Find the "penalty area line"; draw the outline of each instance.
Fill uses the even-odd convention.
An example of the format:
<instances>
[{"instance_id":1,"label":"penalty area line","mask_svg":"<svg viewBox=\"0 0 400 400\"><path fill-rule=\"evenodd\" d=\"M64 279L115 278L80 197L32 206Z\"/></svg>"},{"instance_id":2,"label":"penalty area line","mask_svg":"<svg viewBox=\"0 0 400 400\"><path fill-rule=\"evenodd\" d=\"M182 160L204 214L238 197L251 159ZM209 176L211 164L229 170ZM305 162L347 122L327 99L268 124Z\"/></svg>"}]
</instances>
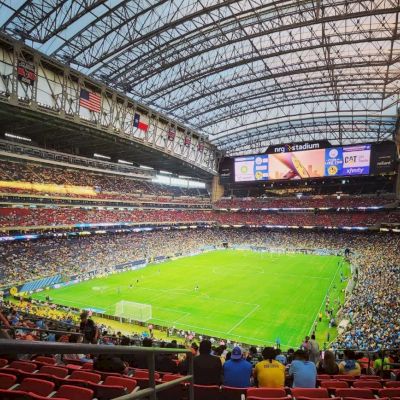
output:
<instances>
[{"instance_id":1,"label":"penalty area line","mask_svg":"<svg viewBox=\"0 0 400 400\"><path fill-rule=\"evenodd\" d=\"M257 311L260 306L261 305L257 305L249 312L237 323L226 333L229 334L237 327L241 324L252 314L256 311Z\"/></svg>"}]
</instances>

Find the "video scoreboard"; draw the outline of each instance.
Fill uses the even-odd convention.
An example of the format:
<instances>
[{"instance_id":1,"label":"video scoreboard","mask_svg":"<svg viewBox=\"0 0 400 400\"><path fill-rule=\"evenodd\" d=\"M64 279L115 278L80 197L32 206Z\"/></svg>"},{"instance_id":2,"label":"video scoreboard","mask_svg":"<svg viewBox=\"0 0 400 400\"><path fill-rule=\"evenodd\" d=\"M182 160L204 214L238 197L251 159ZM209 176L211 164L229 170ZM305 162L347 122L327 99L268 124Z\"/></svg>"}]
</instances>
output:
<instances>
[{"instance_id":1,"label":"video scoreboard","mask_svg":"<svg viewBox=\"0 0 400 400\"><path fill-rule=\"evenodd\" d=\"M274 146L270 146L264 154L249 155L225 159L222 163L220 170L221 176L229 177L231 182L247 182L308 179L313 178L362 176L390 172L394 170L395 154L395 148L393 142L385 142L373 144L362 144L333 147L326 141Z\"/></svg>"}]
</instances>

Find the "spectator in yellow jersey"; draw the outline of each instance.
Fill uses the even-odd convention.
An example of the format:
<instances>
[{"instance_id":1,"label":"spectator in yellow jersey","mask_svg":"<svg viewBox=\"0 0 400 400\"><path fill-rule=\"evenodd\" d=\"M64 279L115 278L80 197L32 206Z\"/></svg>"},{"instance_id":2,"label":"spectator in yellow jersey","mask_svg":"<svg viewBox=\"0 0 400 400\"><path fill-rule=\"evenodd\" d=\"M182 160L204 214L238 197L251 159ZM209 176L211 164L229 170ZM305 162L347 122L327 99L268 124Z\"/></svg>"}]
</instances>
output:
<instances>
[{"instance_id":1,"label":"spectator in yellow jersey","mask_svg":"<svg viewBox=\"0 0 400 400\"><path fill-rule=\"evenodd\" d=\"M276 352L272 347L267 347L262 350L263 361L256 364L254 371L254 376L255 382L258 387L262 387L277 388L284 387L285 375L285 369L284 365L279 362L275 360Z\"/></svg>"}]
</instances>

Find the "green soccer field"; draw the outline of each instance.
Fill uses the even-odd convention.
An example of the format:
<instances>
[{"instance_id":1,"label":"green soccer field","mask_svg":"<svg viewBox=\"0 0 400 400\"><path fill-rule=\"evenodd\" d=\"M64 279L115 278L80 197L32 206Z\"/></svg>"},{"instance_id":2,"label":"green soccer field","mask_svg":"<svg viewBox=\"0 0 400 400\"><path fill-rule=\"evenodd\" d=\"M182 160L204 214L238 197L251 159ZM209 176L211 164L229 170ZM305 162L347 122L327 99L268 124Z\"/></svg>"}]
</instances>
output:
<instances>
[{"instance_id":1,"label":"green soccer field","mask_svg":"<svg viewBox=\"0 0 400 400\"><path fill-rule=\"evenodd\" d=\"M152 322L160 325L169 326L217 337L221 337L248 343L263 345L272 344L278 336L284 348L298 346L305 335L309 334L319 311L325 309L325 297L329 290L331 304L339 298L343 299L342 289L346 283L341 283L340 274L349 275L348 265L340 266L341 257L297 254L281 254L234 250L221 250L147 266L141 270L119 273L69 286L37 293L32 297L43 300L48 294L54 303L82 308L94 308L104 313L115 314L115 303L122 300L152 304ZM317 339L324 343L328 329L328 322L324 314L323 321L317 326ZM335 335L334 330L330 330L331 341Z\"/></svg>"}]
</instances>

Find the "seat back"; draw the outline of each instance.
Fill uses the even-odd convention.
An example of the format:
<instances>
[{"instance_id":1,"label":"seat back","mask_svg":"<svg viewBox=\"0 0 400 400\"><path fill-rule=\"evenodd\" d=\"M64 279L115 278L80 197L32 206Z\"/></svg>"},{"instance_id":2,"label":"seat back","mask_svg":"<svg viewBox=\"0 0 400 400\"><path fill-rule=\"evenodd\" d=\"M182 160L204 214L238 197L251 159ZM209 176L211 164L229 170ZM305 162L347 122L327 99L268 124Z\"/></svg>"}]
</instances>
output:
<instances>
[{"instance_id":1,"label":"seat back","mask_svg":"<svg viewBox=\"0 0 400 400\"><path fill-rule=\"evenodd\" d=\"M331 380L324 380L320 382L320 386L329 390L329 389L344 388L348 388L349 386L348 382L330 379Z\"/></svg>"},{"instance_id":2,"label":"seat back","mask_svg":"<svg viewBox=\"0 0 400 400\"><path fill-rule=\"evenodd\" d=\"M2 359L1 357L0 362L0 368L1 368L5 367L8 363L8 360L6 359Z\"/></svg>"},{"instance_id":3,"label":"seat back","mask_svg":"<svg viewBox=\"0 0 400 400\"><path fill-rule=\"evenodd\" d=\"M385 384L386 388L400 388L400 381L386 381Z\"/></svg>"},{"instance_id":4,"label":"seat back","mask_svg":"<svg viewBox=\"0 0 400 400\"><path fill-rule=\"evenodd\" d=\"M56 366L49 365L45 365L40 368L39 372L42 373L53 375L61 378L65 378L68 374L68 369Z\"/></svg>"},{"instance_id":5,"label":"seat back","mask_svg":"<svg viewBox=\"0 0 400 400\"><path fill-rule=\"evenodd\" d=\"M164 376L163 374L162 381L165 382L169 382L183 377L183 375L175 374L165 374Z\"/></svg>"},{"instance_id":6,"label":"seat back","mask_svg":"<svg viewBox=\"0 0 400 400\"><path fill-rule=\"evenodd\" d=\"M0 389L0 399L3 400L30 400L33 398L27 393L22 391L16 390L12 390Z\"/></svg>"},{"instance_id":7,"label":"seat back","mask_svg":"<svg viewBox=\"0 0 400 400\"><path fill-rule=\"evenodd\" d=\"M361 379L354 382L353 385L354 388L361 388L378 389L382 388L382 386L380 382L375 380L365 379Z\"/></svg>"},{"instance_id":8,"label":"seat back","mask_svg":"<svg viewBox=\"0 0 400 400\"><path fill-rule=\"evenodd\" d=\"M331 379L331 375L327 374L317 374L317 380L326 380Z\"/></svg>"},{"instance_id":9,"label":"seat back","mask_svg":"<svg viewBox=\"0 0 400 400\"><path fill-rule=\"evenodd\" d=\"M354 388L351 388L347 389L336 389L335 394L339 397L354 397L362 399L374 399L375 397L372 391L373 390L368 389Z\"/></svg>"},{"instance_id":10,"label":"seat back","mask_svg":"<svg viewBox=\"0 0 400 400\"><path fill-rule=\"evenodd\" d=\"M99 374L94 373L81 370L77 370L72 372L69 378L71 379L75 379L82 380L94 383L96 383L100 382L101 378L101 375Z\"/></svg>"},{"instance_id":11,"label":"seat back","mask_svg":"<svg viewBox=\"0 0 400 400\"><path fill-rule=\"evenodd\" d=\"M246 396L247 392L247 388L239 388L226 386L222 386L221 389L221 396L223 400L240 400L242 399L242 395Z\"/></svg>"},{"instance_id":12,"label":"seat back","mask_svg":"<svg viewBox=\"0 0 400 400\"><path fill-rule=\"evenodd\" d=\"M150 375L148 370L138 370L136 369L134 373L134 377L137 378L144 378L149 379L149 377ZM156 372L155 373L155 379L159 379L160 378L160 374Z\"/></svg>"},{"instance_id":13,"label":"seat back","mask_svg":"<svg viewBox=\"0 0 400 400\"><path fill-rule=\"evenodd\" d=\"M273 397L271 398L265 397L261 397L249 396L245 398L248 400L288 400L291 398L287 397L277 398Z\"/></svg>"},{"instance_id":14,"label":"seat back","mask_svg":"<svg viewBox=\"0 0 400 400\"><path fill-rule=\"evenodd\" d=\"M46 364L52 365L56 364L56 360L53 357L39 356L37 357L36 357L34 361L35 361Z\"/></svg>"},{"instance_id":15,"label":"seat back","mask_svg":"<svg viewBox=\"0 0 400 400\"><path fill-rule=\"evenodd\" d=\"M18 369L22 371L28 372L32 372L37 369L37 365L36 364L32 362L20 361L14 361L10 364L10 368Z\"/></svg>"},{"instance_id":16,"label":"seat back","mask_svg":"<svg viewBox=\"0 0 400 400\"><path fill-rule=\"evenodd\" d=\"M94 391L94 397L98 400L110 400L124 395L128 392L127 391L123 386L115 385L96 384L92 383L88 383L88 388Z\"/></svg>"},{"instance_id":17,"label":"seat back","mask_svg":"<svg viewBox=\"0 0 400 400\"><path fill-rule=\"evenodd\" d=\"M400 388L383 388L385 389L381 389L378 391L379 397L387 397L391 398L396 397L400 397Z\"/></svg>"},{"instance_id":18,"label":"seat back","mask_svg":"<svg viewBox=\"0 0 400 400\"><path fill-rule=\"evenodd\" d=\"M247 397L252 396L252 397L269 398L281 398L286 397L286 393L284 389L282 388L248 388L247 391Z\"/></svg>"},{"instance_id":19,"label":"seat back","mask_svg":"<svg viewBox=\"0 0 400 400\"><path fill-rule=\"evenodd\" d=\"M194 399L197 400L220 400L220 390L219 386L215 385L199 385L195 384L193 385L194 393Z\"/></svg>"},{"instance_id":20,"label":"seat back","mask_svg":"<svg viewBox=\"0 0 400 400\"><path fill-rule=\"evenodd\" d=\"M9 388L16 383L17 379L16 376L9 374L0 373L0 389L7 389Z\"/></svg>"},{"instance_id":21,"label":"seat back","mask_svg":"<svg viewBox=\"0 0 400 400\"><path fill-rule=\"evenodd\" d=\"M359 379L376 380L380 380L381 378L380 376L374 375L360 375Z\"/></svg>"},{"instance_id":22,"label":"seat back","mask_svg":"<svg viewBox=\"0 0 400 400\"><path fill-rule=\"evenodd\" d=\"M290 390L292 394L297 400L298 397L321 398L329 398L329 394L327 389L325 388L294 388Z\"/></svg>"},{"instance_id":23,"label":"seat back","mask_svg":"<svg viewBox=\"0 0 400 400\"><path fill-rule=\"evenodd\" d=\"M32 392L39 395L44 396L48 396L54 389L55 385L53 382L40 379L30 378L25 378L22 382L18 388L18 390L21 390L27 392Z\"/></svg>"},{"instance_id":24,"label":"seat back","mask_svg":"<svg viewBox=\"0 0 400 400\"><path fill-rule=\"evenodd\" d=\"M55 397L65 398L69 400L92 400L93 396L94 393L92 389L69 385L62 385L56 393Z\"/></svg>"},{"instance_id":25,"label":"seat back","mask_svg":"<svg viewBox=\"0 0 400 400\"><path fill-rule=\"evenodd\" d=\"M127 389L128 392L132 392L135 388L137 386L137 382L135 379L123 377L115 376L107 376L104 382L104 384L109 385L115 385L122 386Z\"/></svg>"}]
</instances>

